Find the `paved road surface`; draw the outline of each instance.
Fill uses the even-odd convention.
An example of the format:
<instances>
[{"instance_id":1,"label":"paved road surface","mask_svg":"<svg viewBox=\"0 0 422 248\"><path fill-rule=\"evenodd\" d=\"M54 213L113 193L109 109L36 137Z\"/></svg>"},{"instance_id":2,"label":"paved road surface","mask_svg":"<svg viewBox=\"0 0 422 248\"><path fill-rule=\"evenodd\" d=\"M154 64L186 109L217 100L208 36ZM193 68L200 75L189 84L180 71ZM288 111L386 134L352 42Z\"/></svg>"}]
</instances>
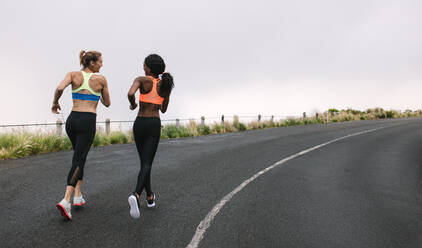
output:
<instances>
[{"instance_id":1,"label":"paved road surface","mask_svg":"<svg viewBox=\"0 0 422 248\"><path fill-rule=\"evenodd\" d=\"M147 210L145 202L141 202L141 218L135 221L129 217L127 197L134 189L139 168L138 156L134 144L115 145L91 149L85 169L84 194L88 204L82 209L72 209L73 221L63 221L54 205L62 199L72 154L68 151L40 155L23 159L0 161L0 247L185 247L191 242L198 225L220 200L243 182L265 168L289 156L334 139L351 134L382 127L378 130L342 139L292 159L260 176L245 187L226 203L207 229L199 247L354 247L407 247L422 248L422 118L396 120L366 121L270 129L161 141L152 170L153 189L157 196L157 208Z\"/></svg>"}]
</instances>

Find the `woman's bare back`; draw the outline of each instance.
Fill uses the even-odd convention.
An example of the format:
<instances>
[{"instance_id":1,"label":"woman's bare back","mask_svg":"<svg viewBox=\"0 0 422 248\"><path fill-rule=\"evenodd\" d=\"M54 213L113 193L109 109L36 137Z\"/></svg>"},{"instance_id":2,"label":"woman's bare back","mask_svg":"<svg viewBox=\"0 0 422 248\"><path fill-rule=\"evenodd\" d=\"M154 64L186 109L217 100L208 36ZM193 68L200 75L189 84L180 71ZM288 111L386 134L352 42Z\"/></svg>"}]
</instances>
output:
<instances>
[{"instance_id":1,"label":"woman's bare back","mask_svg":"<svg viewBox=\"0 0 422 248\"><path fill-rule=\"evenodd\" d=\"M72 111L86 112L90 112L95 113L98 105L98 101L92 101L73 99L73 106ZM100 75L93 74L89 80L88 84L92 90L98 93L101 93L104 86L105 79L104 76ZM78 71L76 71L71 73L72 81L72 90L78 89L78 88L82 86L84 80L83 77L82 72ZM84 94L91 94L91 92L87 90L82 90L77 93Z\"/></svg>"},{"instance_id":2,"label":"woman's bare back","mask_svg":"<svg viewBox=\"0 0 422 248\"><path fill-rule=\"evenodd\" d=\"M139 102L140 106L139 110L138 111L138 116L149 117L159 117L159 112L161 105L151 103L143 102ZM153 82L150 78L146 77L140 77L140 87L139 89L141 94L146 94L150 93L153 88ZM161 82L157 82L157 94L159 95L158 93L160 89L161 85ZM164 96L160 96L163 97L164 99Z\"/></svg>"}]
</instances>

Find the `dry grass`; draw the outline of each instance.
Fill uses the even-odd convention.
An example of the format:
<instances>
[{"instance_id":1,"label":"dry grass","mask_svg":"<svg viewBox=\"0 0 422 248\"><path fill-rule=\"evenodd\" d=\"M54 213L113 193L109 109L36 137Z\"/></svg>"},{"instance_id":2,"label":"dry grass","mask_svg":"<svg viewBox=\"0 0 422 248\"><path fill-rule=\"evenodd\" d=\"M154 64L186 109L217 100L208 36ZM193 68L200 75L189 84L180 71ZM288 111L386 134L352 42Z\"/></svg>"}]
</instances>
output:
<instances>
[{"instance_id":1,"label":"dry grass","mask_svg":"<svg viewBox=\"0 0 422 248\"><path fill-rule=\"evenodd\" d=\"M167 125L162 128L161 134L161 138L170 138L189 137L212 134L217 134L231 132L269 128L299 125L307 125L327 122L327 113L328 113L328 122L337 122L380 119L387 118L405 118L422 116L422 110L413 111L409 110L404 111L386 110L379 108L375 108L364 111L359 111L351 109L341 110L330 109L328 112L319 113L318 117L298 118L288 118L283 120L273 121L252 121L246 124L240 122L239 117L234 115L233 122L215 123L208 125L201 125L192 120L185 126ZM41 131L34 133L16 130L10 133L0 134L0 160L14 158L18 158L43 153L53 152L63 150L67 150L72 148L70 140L66 137L57 135L53 132ZM112 144L121 144L131 142L134 140L132 131L128 132L114 131L107 135L102 128L98 128L94 139L93 146L100 146Z\"/></svg>"}]
</instances>

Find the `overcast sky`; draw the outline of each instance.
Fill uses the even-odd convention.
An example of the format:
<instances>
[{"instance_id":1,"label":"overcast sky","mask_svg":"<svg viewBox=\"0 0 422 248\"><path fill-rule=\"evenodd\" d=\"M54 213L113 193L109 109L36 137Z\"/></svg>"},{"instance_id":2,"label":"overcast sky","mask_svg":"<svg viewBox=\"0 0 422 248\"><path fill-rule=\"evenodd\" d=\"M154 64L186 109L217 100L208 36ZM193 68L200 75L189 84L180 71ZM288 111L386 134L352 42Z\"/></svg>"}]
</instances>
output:
<instances>
[{"instance_id":1,"label":"overcast sky","mask_svg":"<svg viewBox=\"0 0 422 248\"><path fill-rule=\"evenodd\" d=\"M53 121L58 118L50 112L54 89L67 72L79 70L79 50L97 50L103 53L104 65L100 72L108 79L112 104L110 108L99 107L97 120L133 120L137 112L130 112L126 94L134 78L143 74L142 61L149 53L158 53L163 57L175 80L175 87L168 110L163 119L227 115L299 115L303 112L323 111L329 108L351 108L363 110L372 107L382 107L388 109L421 109L422 75L422 1L400 0L365 0L343 1L337 0L257 1L241 0L118 1L38 1L0 0L0 124ZM67 88L60 102L66 119L71 110L71 89Z\"/></svg>"}]
</instances>

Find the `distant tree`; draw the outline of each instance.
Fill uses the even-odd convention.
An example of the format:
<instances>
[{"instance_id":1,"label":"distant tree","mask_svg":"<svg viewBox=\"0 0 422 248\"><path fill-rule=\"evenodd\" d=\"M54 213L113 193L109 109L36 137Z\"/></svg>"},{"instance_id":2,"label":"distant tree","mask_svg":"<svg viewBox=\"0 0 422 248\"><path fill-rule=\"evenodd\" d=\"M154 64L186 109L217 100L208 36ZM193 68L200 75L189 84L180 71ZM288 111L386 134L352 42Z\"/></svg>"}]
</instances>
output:
<instances>
[{"instance_id":1,"label":"distant tree","mask_svg":"<svg viewBox=\"0 0 422 248\"><path fill-rule=\"evenodd\" d=\"M340 111L334 108L332 108L328 110L328 112L334 114L332 113L336 113L340 112Z\"/></svg>"}]
</instances>

